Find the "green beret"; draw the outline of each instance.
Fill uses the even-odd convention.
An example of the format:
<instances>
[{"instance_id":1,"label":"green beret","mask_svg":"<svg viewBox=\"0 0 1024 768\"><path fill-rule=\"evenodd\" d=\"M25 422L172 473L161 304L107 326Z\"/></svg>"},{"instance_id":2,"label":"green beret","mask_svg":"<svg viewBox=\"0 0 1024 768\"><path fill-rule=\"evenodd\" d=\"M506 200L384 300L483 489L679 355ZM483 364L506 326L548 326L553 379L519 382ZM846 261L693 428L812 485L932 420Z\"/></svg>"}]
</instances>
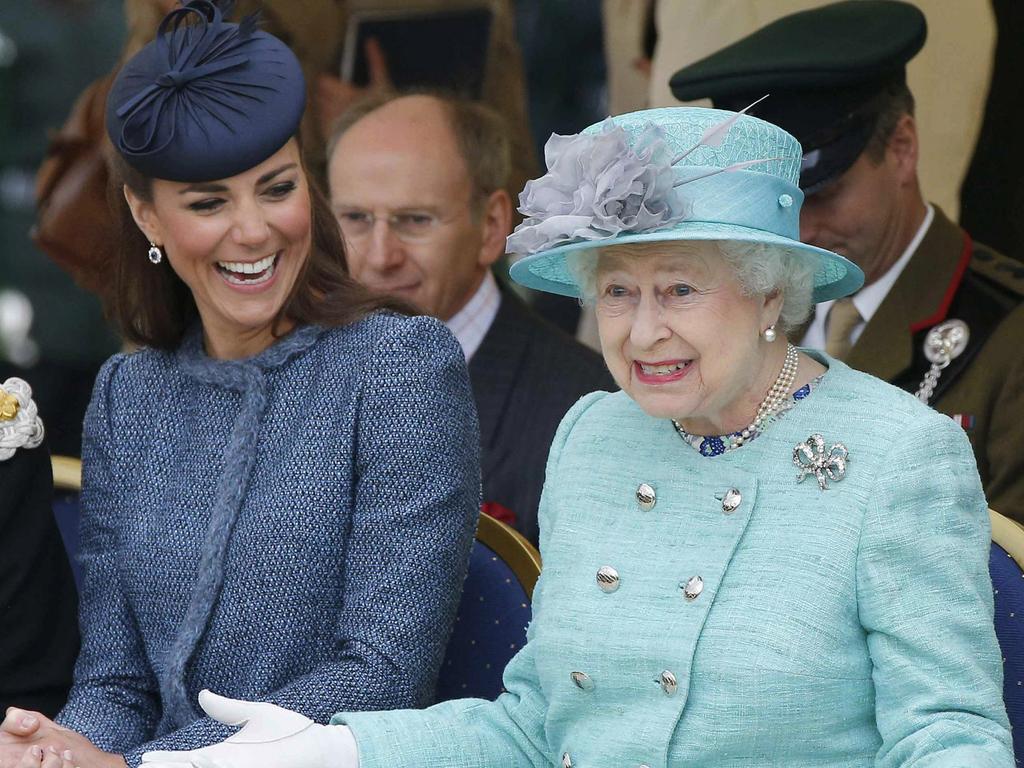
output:
<instances>
[{"instance_id":1,"label":"green beret","mask_svg":"<svg viewBox=\"0 0 1024 768\"><path fill-rule=\"evenodd\" d=\"M806 156L800 184L809 194L842 174L860 155L874 131L882 92L905 81L905 65L924 45L928 28L923 14L916 6L896 0L849 0L783 17L729 46L678 71L669 81L674 96L684 102L709 97L716 107L738 111L767 93L771 96L755 108L753 113L789 131L801 142Z\"/></svg>"}]
</instances>

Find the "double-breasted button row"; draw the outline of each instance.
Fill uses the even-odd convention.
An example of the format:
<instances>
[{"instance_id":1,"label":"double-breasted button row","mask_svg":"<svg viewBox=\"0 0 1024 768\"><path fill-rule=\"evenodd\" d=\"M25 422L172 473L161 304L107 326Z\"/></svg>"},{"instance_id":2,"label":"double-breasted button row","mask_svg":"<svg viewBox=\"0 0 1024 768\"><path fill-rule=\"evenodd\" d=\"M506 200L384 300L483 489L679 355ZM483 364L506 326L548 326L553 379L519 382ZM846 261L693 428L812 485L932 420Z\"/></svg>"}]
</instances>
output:
<instances>
[{"instance_id":1,"label":"double-breasted button row","mask_svg":"<svg viewBox=\"0 0 1024 768\"><path fill-rule=\"evenodd\" d=\"M649 512L656 506L657 498L655 488L648 483L644 482L637 487L635 494L638 507L645 512ZM727 515L734 513L740 507L742 500L742 495L738 488L730 488L720 496L722 512Z\"/></svg>"},{"instance_id":2,"label":"double-breasted button row","mask_svg":"<svg viewBox=\"0 0 1024 768\"><path fill-rule=\"evenodd\" d=\"M606 565L599 568L596 575L596 583L601 590L606 593L613 593L619 589L621 581L618 571L611 566ZM695 575L678 584L687 601L694 601L702 594L704 587L704 581L700 575Z\"/></svg>"},{"instance_id":3,"label":"double-breasted button row","mask_svg":"<svg viewBox=\"0 0 1024 768\"><path fill-rule=\"evenodd\" d=\"M673 695L677 691L678 685L678 681L674 673L669 670L663 670L659 675L654 678L654 681L659 684L666 695ZM570 672L570 680L580 689L588 692L594 690L595 684L591 677L584 672L578 671Z\"/></svg>"}]
</instances>

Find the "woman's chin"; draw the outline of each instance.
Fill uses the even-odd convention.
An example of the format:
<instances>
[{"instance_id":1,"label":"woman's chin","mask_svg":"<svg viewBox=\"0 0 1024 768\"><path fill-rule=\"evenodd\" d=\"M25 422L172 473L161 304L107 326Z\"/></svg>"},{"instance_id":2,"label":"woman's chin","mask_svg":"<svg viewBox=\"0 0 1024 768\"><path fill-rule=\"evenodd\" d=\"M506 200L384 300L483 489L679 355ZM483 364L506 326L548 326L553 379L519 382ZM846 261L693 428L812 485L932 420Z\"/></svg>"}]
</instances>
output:
<instances>
[{"instance_id":1,"label":"woman's chin","mask_svg":"<svg viewBox=\"0 0 1024 768\"><path fill-rule=\"evenodd\" d=\"M650 391L645 388L634 387L632 391L626 392L646 414L652 418L671 419L678 419L688 418L692 413L695 407L691 395L661 391Z\"/></svg>"}]
</instances>

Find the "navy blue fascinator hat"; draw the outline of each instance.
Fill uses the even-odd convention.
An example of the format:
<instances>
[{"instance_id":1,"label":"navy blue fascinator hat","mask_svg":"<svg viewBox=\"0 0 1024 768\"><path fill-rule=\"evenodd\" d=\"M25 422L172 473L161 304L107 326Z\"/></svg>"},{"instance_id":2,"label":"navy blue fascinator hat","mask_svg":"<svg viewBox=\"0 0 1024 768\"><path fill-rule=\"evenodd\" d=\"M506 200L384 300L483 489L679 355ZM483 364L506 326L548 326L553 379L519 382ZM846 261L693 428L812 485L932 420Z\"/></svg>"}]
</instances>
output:
<instances>
[{"instance_id":1,"label":"navy blue fascinator hat","mask_svg":"<svg viewBox=\"0 0 1024 768\"><path fill-rule=\"evenodd\" d=\"M106 122L110 140L129 165L146 176L174 181L199 182L230 177L256 166L279 150L297 131L305 105L305 84L300 65L293 52L277 38L257 28L257 19L250 15L239 24L224 21L233 3L213 0L192 0L164 17L155 39L124 64L113 85L107 101Z\"/></svg>"}]
</instances>

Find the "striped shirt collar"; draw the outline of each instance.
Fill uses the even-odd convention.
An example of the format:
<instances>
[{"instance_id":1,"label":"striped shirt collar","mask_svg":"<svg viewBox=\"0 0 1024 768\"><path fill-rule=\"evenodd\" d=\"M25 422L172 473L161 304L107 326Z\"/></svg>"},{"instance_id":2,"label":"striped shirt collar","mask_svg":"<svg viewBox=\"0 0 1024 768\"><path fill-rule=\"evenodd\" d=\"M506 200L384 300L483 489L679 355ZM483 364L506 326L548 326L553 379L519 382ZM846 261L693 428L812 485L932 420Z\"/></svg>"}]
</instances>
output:
<instances>
[{"instance_id":1,"label":"striped shirt collar","mask_svg":"<svg viewBox=\"0 0 1024 768\"><path fill-rule=\"evenodd\" d=\"M462 347L467 363L479 347L490 328L497 314L502 299L500 291L492 272L488 270L481 284L467 304L445 323L455 336Z\"/></svg>"}]
</instances>

